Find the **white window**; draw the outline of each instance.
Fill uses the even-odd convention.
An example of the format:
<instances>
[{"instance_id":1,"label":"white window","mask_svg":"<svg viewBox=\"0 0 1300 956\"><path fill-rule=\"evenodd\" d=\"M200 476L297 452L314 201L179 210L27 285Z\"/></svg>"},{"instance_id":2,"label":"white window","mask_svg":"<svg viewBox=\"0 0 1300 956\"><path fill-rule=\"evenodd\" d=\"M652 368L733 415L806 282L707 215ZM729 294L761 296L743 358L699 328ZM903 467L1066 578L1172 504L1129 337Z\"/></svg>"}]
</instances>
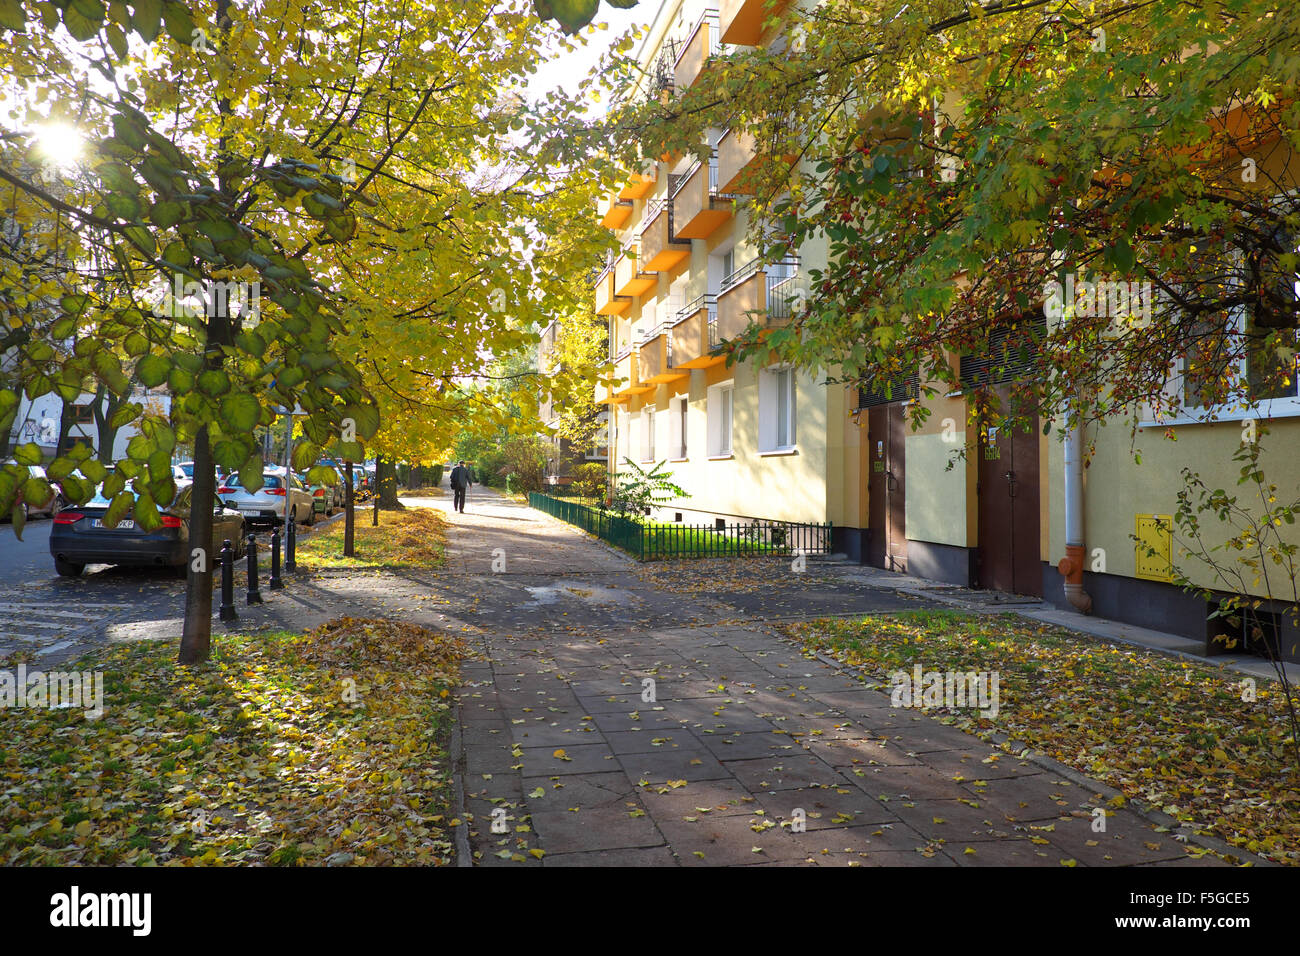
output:
<instances>
[{"instance_id":1,"label":"white window","mask_svg":"<svg viewBox=\"0 0 1300 956\"><path fill-rule=\"evenodd\" d=\"M733 383L728 383L711 387L706 395L706 409L708 433L708 454L712 457L732 455L733 393Z\"/></svg>"},{"instance_id":2,"label":"white window","mask_svg":"<svg viewBox=\"0 0 1300 956\"><path fill-rule=\"evenodd\" d=\"M790 451L796 444L796 378L794 369L789 366L781 366L762 370L759 380L759 452Z\"/></svg>"},{"instance_id":3,"label":"white window","mask_svg":"<svg viewBox=\"0 0 1300 956\"><path fill-rule=\"evenodd\" d=\"M655 407L651 405L645 407L640 414L641 431L641 460L647 462L655 460L655 434L656 424Z\"/></svg>"},{"instance_id":4,"label":"white window","mask_svg":"<svg viewBox=\"0 0 1300 956\"><path fill-rule=\"evenodd\" d=\"M1293 349L1292 355L1280 354L1264 347L1263 332L1254 327L1253 310L1244 304L1233 308L1226 318L1207 318L1194 324L1188 332L1193 345L1175 362L1164 391L1177 411L1158 418L1147 412L1143 424L1181 424L1204 421L1300 416L1300 339L1295 330L1285 330L1277 335L1278 342ZM1295 298L1300 301L1300 276L1286 282ZM1158 294L1157 315L1172 307L1167 298ZM1241 257L1239 268L1246 268Z\"/></svg>"},{"instance_id":5,"label":"white window","mask_svg":"<svg viewBox=\"0 0 1300 956\"><path fill-rule=\"evenodd\" d=\"M670 443L671 457L678 459L688 459L688 425L689 405L688 396L678 396L670 401Z\"/></svg>"}]
</instances>

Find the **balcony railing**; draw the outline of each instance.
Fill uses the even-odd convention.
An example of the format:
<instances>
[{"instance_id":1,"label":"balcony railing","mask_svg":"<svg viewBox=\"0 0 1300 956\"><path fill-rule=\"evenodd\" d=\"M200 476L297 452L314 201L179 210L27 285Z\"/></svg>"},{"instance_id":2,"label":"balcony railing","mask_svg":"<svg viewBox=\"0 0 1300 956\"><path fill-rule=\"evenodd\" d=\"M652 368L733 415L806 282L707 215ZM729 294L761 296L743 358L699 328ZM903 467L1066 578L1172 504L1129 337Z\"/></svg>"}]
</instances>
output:
<instances>
[{"instance_id":1,"label":"balcony railing","mask_svg":"<svg viewBox=\"0 0 1300 956\"><path fill-rule=\"evenodd\" d=\"M715 8L705 12L681 47L674 69L675 85L677 89L684 90L694 83L703 71L708 68L709 62L713 57L729 53L729 47L720 40L719 14Z\"/></svg>"}]
</instances>

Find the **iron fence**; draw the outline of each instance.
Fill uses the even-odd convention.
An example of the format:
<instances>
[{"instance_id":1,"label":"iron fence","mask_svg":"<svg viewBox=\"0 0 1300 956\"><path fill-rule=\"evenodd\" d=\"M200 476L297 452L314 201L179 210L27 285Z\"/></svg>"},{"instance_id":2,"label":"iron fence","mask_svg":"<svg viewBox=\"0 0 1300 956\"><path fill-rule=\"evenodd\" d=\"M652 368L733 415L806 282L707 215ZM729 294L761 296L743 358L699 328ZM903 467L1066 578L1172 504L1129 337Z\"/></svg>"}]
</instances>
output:
<instances>
[{"instance_id":1,"label":"iron fence","mask_svg":"<svg viewBox=\"0 0 1300 956\"><path fill-rule=\"evenodd\" d=\"M831 523L808 523L742 519L729 523L722 518L710 526L632 519L547 494L533 492L529 496L530 506L597 536L642 561L683 558L808 555L831 553Z\"/></svg>"}]
</instances>

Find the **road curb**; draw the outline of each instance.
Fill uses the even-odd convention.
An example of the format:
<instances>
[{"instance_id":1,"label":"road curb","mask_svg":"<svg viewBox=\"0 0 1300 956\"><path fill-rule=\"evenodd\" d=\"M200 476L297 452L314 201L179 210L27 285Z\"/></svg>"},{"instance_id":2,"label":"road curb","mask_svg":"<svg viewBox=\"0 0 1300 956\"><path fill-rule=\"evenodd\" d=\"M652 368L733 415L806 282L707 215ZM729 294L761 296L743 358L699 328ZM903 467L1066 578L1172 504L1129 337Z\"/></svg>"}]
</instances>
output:
<instances>
[{"instance_id":1,"label":"road curb","mask_svg":"<svg viewBox=\"0 0 1300 956\"><path fill-rule=\"evenodd\" d=\"M461 707L458 699L452 713L453 724L449 752L453 770L454 818L459 821L459 825L453 828L453 836L456 848L456 867L473 867L473 858L468 836L469 826L462 768L465 759L461 729Z\"/></svg>"}]
</instances>

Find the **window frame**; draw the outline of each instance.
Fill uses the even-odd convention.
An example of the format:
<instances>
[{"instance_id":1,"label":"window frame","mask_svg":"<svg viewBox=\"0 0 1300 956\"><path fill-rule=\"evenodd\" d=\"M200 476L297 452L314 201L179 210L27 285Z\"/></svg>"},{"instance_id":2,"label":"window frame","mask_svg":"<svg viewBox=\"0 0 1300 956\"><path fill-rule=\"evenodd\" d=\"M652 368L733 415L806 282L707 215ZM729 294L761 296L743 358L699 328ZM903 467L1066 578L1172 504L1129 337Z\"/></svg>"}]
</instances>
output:
<instances>
[{"instance_id":1,"label":"window frame","mask_svg":"<svg viewBox=\"0 0 1300 956\"><path fill-rule=\"evenodd\" d=\"M734 380L710 386L706 393L707 447L707 457L711 459L726 459L734 456L734 397L735 385ZM724 393L725 395L725 417L720 407Z\"/></svg>"}]
</instances>

